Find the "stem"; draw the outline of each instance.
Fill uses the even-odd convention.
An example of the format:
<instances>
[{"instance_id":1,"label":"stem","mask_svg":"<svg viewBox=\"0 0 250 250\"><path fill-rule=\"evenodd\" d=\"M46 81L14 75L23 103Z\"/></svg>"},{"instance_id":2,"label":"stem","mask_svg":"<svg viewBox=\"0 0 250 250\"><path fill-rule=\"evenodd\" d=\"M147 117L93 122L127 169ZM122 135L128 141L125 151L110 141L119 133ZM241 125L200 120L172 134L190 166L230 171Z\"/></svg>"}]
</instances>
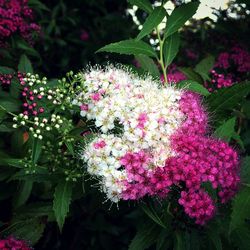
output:
<instances>
[{"instance_id":1,"label":"stem","mask_svg":"<svg viewBox=\"0 0 250 250\"><path fill-rule=\"evenodd\" d=\"M160 49L160 59L158 59L158 63L160 64L163 74L165 83L167 84L168 83L167 76L167 71L164 63L163 52L163 47L165 39L166 38L161 39L160 33L158 27L156 28L157 36L159 41Z\"/></svg>"},{"instance_id":2,"label":"stem","mask_svg":"<svg viewBox=\"0 0 250 250\"><path fill-rule=\"evenodd\" d=\"M5 108L1 105L0 104L0 108L6 112L7 113L13 116L16 116L14 113L10 112Z\"/></svg>"}]
</instances>

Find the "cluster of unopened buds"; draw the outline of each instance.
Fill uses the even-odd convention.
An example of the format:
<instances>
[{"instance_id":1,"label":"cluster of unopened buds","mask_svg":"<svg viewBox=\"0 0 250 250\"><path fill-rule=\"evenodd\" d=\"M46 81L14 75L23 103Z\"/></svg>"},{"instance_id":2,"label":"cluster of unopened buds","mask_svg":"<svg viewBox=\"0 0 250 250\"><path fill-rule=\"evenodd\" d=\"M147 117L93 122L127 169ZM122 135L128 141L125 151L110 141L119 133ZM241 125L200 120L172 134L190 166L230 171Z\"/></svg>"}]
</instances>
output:
<instances>
[{"instance_id":1,"label":"cluster of unopened buds","mask_svg":"<svg viewBox=\"0 0 250 250\"><path fill-rule=\"evenodd\" d=\"M23 105L22 105L24 110L23 113L25 115L32 116L36 116L44 112L45 110L46 109L42 106L38 104L41 102L39 101L43 99L46 93L46 89L47 79L48 78L44 77L40 80L39 75L33 75L29 73L25 74L27 75L22 74L18 74L18 76L21 86L22 84L23 89L21 94L23 98Z\"/></svg>"},{"instance_id":2,"label":"cluster of unopened buds","mask_svg":"<svg viewBox=\"0 0 250 250\"><path fill-rule=\"evenodd\" d=\"M82 74L82 80L86 87L76 98L73 104L78 104L81 109L81 115L94 122L99 131L99 135L87 145L81 157L87 162L87 170L90 175L98 179L102 190L111 201L116 202L120 200L138 200L146 196L166 198L175 186L181 187L179 204L183 206L185 213L195 220L196 224L203 224L208 220L213 217L216 211L216 202L224 203L236 193L239 180L239 168L237 152L225 142L216 138L208 137L208 117L201 103L200 96L192 92L175 88L173 85L161 86L150 78L141 79L125 70L110 66L105 69L94 69ZM201 185L207 182L211 183L212 188L219 189L218 195L220 200L214 200Z\"/></svg>"},{"instance_id":3,"label":"cluster of unopened buds","mask_svg":"<svg viewBox=\"0 0 250 250\"><path fill-rule=\"evenodd\" d=\"M13 76L13 74L4 74L0 73L0 84L2 87L6 87L10 86Z\"/></svg>"}]
</instances>

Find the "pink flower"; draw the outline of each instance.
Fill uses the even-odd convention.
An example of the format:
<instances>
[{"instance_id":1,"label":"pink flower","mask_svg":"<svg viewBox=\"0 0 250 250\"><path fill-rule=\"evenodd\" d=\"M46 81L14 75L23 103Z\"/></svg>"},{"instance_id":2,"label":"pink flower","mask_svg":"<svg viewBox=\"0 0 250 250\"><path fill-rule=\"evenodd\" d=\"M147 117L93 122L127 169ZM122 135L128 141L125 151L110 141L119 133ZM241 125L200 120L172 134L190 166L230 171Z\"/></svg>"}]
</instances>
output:
<instances>
[{"instance_id":1,"label":"pink flower","mask_svg":"<svg viewBox=\"0 0 250 250\"><path fill-rule=\"evenodd\" d=\"M101 97L102 96L98 93L95 93L90 96L90 98L94 101L99 101Z\"/></svg>"},{"instance_id":2,"label":"pink flower","mask_svg":"<svg viewBox=\"0 0 250 250\"><path fill-rule=\"evenodd\" d=\"M89 39L89 34L86 30L82 30L80 35L80 39L83 41L88 41Z\"/></svg>"},{"instance_id":3,"label":"pink flower","mask_svg":"<svg viewBox=\"0 0 250 250\"><path fill-rule=\"evenodd\" d=\"M95 143L94 144L94 148L97 149L101 149L105 147L106 145L105 141L103 140L101 140Z\"/></svg>"}]
</instances>

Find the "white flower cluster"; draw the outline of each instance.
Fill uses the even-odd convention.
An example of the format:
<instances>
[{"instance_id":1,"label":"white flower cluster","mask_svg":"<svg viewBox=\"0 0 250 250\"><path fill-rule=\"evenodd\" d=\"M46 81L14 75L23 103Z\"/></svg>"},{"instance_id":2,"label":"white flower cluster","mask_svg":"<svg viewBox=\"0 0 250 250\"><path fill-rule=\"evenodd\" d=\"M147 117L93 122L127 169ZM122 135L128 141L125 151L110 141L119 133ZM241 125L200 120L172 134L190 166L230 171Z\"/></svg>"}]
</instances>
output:
<instances>
[{"instance_id":1,"label":"white flower cluster","mask_svg":"<svg viewBox=\"0 0 250 250\"><path fill-rule=\"evenodd\" d=\"M163 166L167 158L174 156L174 152L170 147L170 137L180 126L185 117L179 108L179 101L181 97L182 91L171 86L159 87L157 83L150 78L141 79L125 70L110 67L105 70L98 69L92 70L83 75L87 91L80 94L74 102L81 107L81 115L86 117L91 120L95 120L95 125L100 128L102 134L88 145L83 157L88 163L88 172L92 175L101 177L102 187L108 198L115 202L119 200L120 194L123 190L122 180L126 178L126 170L122 169L120 162L120 158L128 152L137 152L141 150L145 150L151 154L153 165L149 168L159 167ZM113 129L119 129L119 133L115 133ZM81 102L84 98L85 102Z\"/></svg>"}]
</instances>

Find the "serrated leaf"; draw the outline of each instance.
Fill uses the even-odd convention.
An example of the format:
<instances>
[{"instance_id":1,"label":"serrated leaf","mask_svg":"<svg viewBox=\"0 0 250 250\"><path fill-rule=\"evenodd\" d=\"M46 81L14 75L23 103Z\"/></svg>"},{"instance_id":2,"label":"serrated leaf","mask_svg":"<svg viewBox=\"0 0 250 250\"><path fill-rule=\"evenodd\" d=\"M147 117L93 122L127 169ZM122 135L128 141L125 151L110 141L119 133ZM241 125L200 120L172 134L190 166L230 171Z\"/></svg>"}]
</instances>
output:
<instances>
[{"instance_id":1,"label":"serrated leaf","mask_svg":"<svg viewBox=\"0 0 250 250\"><path fill-rule=\"evenodd\" d=\"M178 69L190 80L192 80L198 82L199 84L203 84L203 80L202 77L191 68L187 67L179 67Z\"/></svg>"},{"instance_id":2,"label":"serrated leaf","mask_svg":"<svg viewBox=\"0 0 250 250\"><path fill-rule=\"evenodd\" d=\"M242 150L245 150L245 147L240 135L238 134L234 131L232 137L232 139L236 141L238 143Z\"/></svg>"},{"instance_id":3,"label":"serrated leaf","mask_svg":"<svg viewBox=\"0 0 250 250\"><path fill-rule=\"evenodd\" d=\"M167 37L171 35L180 29L185 23L187 21L195 14L198 8L199 4L199 2L189 2L191 3L183 4L179 7L175 8L167 20L166 27L165 37Z\"/></svg>"},{"instance_id":4,"label":"serrated leaf","mask_svg":"<svg viewBox=\"0 0 250 250\"><path fill-rule=\"evenodd\" d=\"M147 56L143 55L137 55L135 58L139 63L142 69L147 72L151 74L153 76L159 77L160 75L159 69L157 67L153 60Z\"/></svg>"},{"instance_id":5,"label":"serrated leaf","mask_svg":"<svg viewBox=\"0 0 250 250\"><path fill-rule=\"evenodd\" d=\"M164 45L164 56L165 66L168 67L172 62L176 56L179 50L180 43L180 39L179 34L180 33L176 32L170 36L165 40Z\"/></svg>"},{"instance_id":6,"label":"serrated leaf","mask_svg":"<svg viewBox=\"0 0 250 250\"><path fill-rule=\"evenodd\" d=\"M200 84L195 81L189 80L182 80L184 81L180 81L177 85L178 88L182 88L190 90L198 93L205 96L209 96L210 94L210 93L204 86Z\"/></svg>"},{"instance_id":7,"label":"serrated leaf","mask_svg":"<svg viewBox=\"0 0 250 250\"><path fill-rule=\"evenodd\" d=\"M147 249L152 245L153 245L157 238L159 233L159 228L158 228L154 225L152 226L151 224L150 226L146 225L147 226L144 226L140 229L137 232L135 236L129 246L128 250L142 250Z\"/></svg>"},{"instance_id":8,"label":"serrated leaf","mask_svg":"<svg viewBox=\"0 0 250 250\"><path fill-rule=\"evenodd\" d=\"M65 219L69 210L70 202L71 204L72 190L72 183L70 182L65 181L61 181L56 187L54 195L53 208L55 214L56 220L58 224L60 231L62 231Z\"/></svg>"},{"instance_id":9,"label":"serrated leaf","mask_svg":"<svg viewBox=\"0 0 250 250\"><path fill-rule=\"evenodd\" d=\"M31 63L28 57L24 54L23 54L20 59L18 66L18 70L21 72L26 73L33 73L33 68Z\"/></svg>"},{"instance_id":10,"label":"serrated leaf","mask_svg":"<svg viewBox=\"0 0 250 250\"><path fill-rule=\"evenodd\" d=\"M207 101L209 105L211 113L212 112L214 112L222 118L227 117L227 115L226 111L232 110L233 108L237 108L247 95L249 94L250 90L250 82L241 82L243 83L238 83L230 87L218 90L216 93L214 93L207 98Z\"/></svg>"},{"instance_id":11,"label":"serrated leaf","mask_svg":"<svg viewBox=\"0 0 250 250\"><path fill-rule=\"evenodd\" d=\"M201 75L204 81L208 80L210 79L208 75L210 70L211 70L214 65L214 61L215 61L214 57L210 55L211 56L208 56L200 61L196 66L194 70Z\"/></svg>"},{"instance_id":12,"label":"serrated leaf","mask_svg":"<svg viewBox=\"0 0 250 250\"><path fill-rule=\"evenodd\" d=\"M223 139L229 142L231 139L235 131L234 129L235 127L236 122L236 118L234 117L225 122L215 130L214 134L215 136Z\"/></svg>"},{"instance_id":13,"label":"serrated leaf","mask_svg":"<svg viewBox=\"0 0 250 250\"><path fill-rule=\"evenodd\" d=\"M131 5L135 5L141 9L148 13L151 13L153 10L152 6L149 0L128 0L128 1Z\"/></svg>"},{"instance_id":14,"label":"serrated leaf","mask_svg":"<svg viewBox=\"0 0 250 250\"><path fill-rule=\"evenodd\" d=\"M157 57L156 54L156 53L151 46L146 43L142 41L138 41L134 40L130 39L132 40L126 40L115 43L111 43L111 44L105 46L97 51L98 52L107 52L123 54L130 55L137 55L141 54L146 55L152 57Z\"/></svg>"},{"instance_id":15,"label":"serrated leaf","mask_svg":"<svg viewBox=\"0 0 250 250\"><path fill-rule=\"evenodd\" d=\"M161 227L166 228L166 226L158 215L156 211L151 207L148 207L144 205L143 204L142 208L145 213L156 223L161 226Z\"/></svg>"},{"instance_id":16,"label":"serrated leaf","mask_svg":"<svg viewBox=\"0 0 250 250\"><path fill-rule=\"evenodd\" d=\"M232 211L230 225L229 230L230 234L234 230L241 227L245 225L245 219L250 218L250 188L248 187L246 187L240 191L235 197L232 203Z\"/></svg>"},{"instance_id":17,"label":"serrated leaf","mask_svg":"<svg viewBox=\"0 0 250 250\"><path fill-rule=\"evenodd\" d=\"M158 26L166 15L166 11L162 6L158 6L160 7L157 7L150 13L145 22L141 30L137 36L138 41L150 33L154 28Z\"/></svg>"}]
</instances>

